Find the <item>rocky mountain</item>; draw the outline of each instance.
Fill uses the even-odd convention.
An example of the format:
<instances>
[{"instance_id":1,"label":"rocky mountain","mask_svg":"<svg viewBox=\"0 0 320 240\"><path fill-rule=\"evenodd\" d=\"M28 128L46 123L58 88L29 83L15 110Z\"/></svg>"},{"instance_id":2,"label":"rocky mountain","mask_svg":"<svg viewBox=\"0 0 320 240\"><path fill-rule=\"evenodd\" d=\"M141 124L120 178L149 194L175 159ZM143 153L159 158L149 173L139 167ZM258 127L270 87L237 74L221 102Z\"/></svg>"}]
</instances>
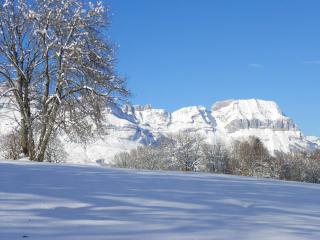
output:
<instances>
[{"instance_id":1,"label":"rocky mountain","mask_svg":"<svg viewBox=\"0 0 320 240\"><path fill-rule=\"evenodd\" d=\"M95 162L100 160L109 161L115 153L131 149L141 145L155 144L160 137L172 133L180 131L191 132L195 132L204 136L209 143L222 143L227 145L236 140L246 139L250 136L256 136L260 138L271 153L280 152L286 152L304 150L309 151L320 148L320 139L315 137L308 137L304 136L292 119L286 116L281 110L275 102L253 99L247 100L228 100L215 103L210 110L202 106L196 106L183 108L171 113L163 109L154 109L149 105L144 106L130 105L125 105L121 108L115 107L107 109L105 115L104 130L102 134L85 145L71 142L66 136L62 137L68 157L68 162ZM1 121L0 125L1 133L6 131L2 129L9 129L4 124L8 125L8 121Z\"/></svg>"}]
</instances>

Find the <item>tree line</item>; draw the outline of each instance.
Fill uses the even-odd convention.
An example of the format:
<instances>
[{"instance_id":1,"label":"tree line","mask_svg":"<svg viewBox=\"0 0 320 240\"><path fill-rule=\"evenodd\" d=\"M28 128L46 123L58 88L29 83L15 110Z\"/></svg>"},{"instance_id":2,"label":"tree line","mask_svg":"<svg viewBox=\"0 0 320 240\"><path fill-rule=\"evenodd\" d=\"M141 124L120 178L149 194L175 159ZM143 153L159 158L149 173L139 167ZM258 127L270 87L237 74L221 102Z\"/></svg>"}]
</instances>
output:
<instances>
[{"instance_id":1,"label":"tree line","mask_svg":"<svg viewBox=\"0 0 320 240\"><path fill-rule=\"evenodd\" d=\"M180 132L162 138L156 146L141 146L128 152L123 152L116 154L111 165L116 167L127 168L157 170L198 171L205 172L229 174L236 175L262 177L315 183L320 183L320 151L316 151L311 153L302 152L288 153L290 154L278 153L272 156L258 137L250 137L246 140L233 142L229 147L222 144L208 144L201 135L190 133Z\"/></svg>"}]
</instances>

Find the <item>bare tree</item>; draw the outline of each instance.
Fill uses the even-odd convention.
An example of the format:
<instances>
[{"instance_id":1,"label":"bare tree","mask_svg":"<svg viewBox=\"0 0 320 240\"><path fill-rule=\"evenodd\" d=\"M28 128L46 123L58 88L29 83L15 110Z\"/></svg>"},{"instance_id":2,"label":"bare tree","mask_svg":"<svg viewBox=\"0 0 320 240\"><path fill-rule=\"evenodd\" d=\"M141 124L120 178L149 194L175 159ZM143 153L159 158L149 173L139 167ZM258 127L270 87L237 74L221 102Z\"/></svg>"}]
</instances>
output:
<instances>
[{"instance_id":1,"label":"bare tree","mask_svg":"<svg viewBox=\"0 0 320 240\"><path fill-rule=\"evenodd\" d=\"M223 144L219 143L212 145L206 143L201 146L202 158L204 166L205 164L205 169L210 172L219 173L228 173L229 163L229 155L227 150Z\"/></svg>"},{"instance_id":2,"label":"bare tree","mask_svg":"<svg viewBox=\"0 0 320 240\"><path fill-rule=\"evenodd\" d=\"M232 169L233 173L248 176L270 176L272 169L271 165L272 161L272 158L267 150L259 138L253 137L249 137L249 140L236 142L233 144L232 157L233 158Z\"/></svg>"},{"instance_id":3,"label":"bare tree","mask_svg":"<svg viewBox=\"0 0 320 240\"><path fill-rule=\"evenodd\" d=\"M107 10L101 2L86 4L79 0L35 0L31 7L26 0L13 1L7 0L0 5L0 83L2 83L2 91L1 95L12 98L21 116L21 146L24 154L32 160L43 161L48 144L52 136L61 128L66 132L84 136L91 131L93 124L98 125L103 116L103 111L106 105L115 104L117 99L128 94L123 78L117 76L114 66L114 47L108 41L104 34L107 26Z\"/></svg>"},{"instance_id":4,"label":"bare tree","mask_svg":"<svg viewBox=\"0 0 320 240\"><path fill-rule=\"evenodd\" d=\"M26 2L22 1L2 1L0 8L0 76L1 74L0 82L2 83L1 96L11 97L14 103L12 106L15 106L21 115L21 120L20 124L21 130L21 144L23 152L27 155L30 151L31 155L34 155L33 151L34 147L33 138L33 133L30 129L32 128L32 120L30 104L32 96L30 92L32 79L34 74L35 65L41 64L41 54L37 48L33 37L27 37L32 31L31 24L27 21L26 14L29 11Z\"/></svg>"},{"instance_id":5,"label":"bare tree","mask_svg":"<svg viewBox=\"0 0 320 240\"><path fill-rule=\"evenodd\" d=\"M185 171L194 171L198 168L201 163L202 158L201 147L204 142L204 138L199 134L183 132L177 132L179 133L169 135L167 138L164 138L161 144L163 151L167 153L166 155L171 158L172 165L177 165L180 170Z\"/></svg>"},{"instance_id":6,"label":"bare tree","mask_svg":"<svg viewBox=\"0 0 320 240\"><path fill-rule=\"evenodd\" d=\"M161 170L159 169L165 170L169 169L169 166L165 164L165 159L166 159L160 148L151 146L139 146L139 147L128 152L121 152L115 155L113 160L112 165L116 167L127 168L142 169L157 170Z\"/></svg>"},{"instance_id":7,"label":"bare tree","mask_svg":"<svg viewBox=\"0 0 320 240\"><path fill-rule=\"evenodd\" d=\"M277 160L281 160L280 172L279 177L281 179L297 181L309 182L314 183L320 183L320 164L319 151L312 152L314 153L299 152L284 154L280 158L278 155Z\"/></svg>"},{"instance_id":8,"label":"bare tree","mask_svg":"<svg viewBox=\"0 0 320 240\"><path fill-rule=\"evenodd\" d=\"M20 154L19 139L19 135L17 131L13 130L12 132L3 136L1 136L0 141L0 153L2 154L5 159L9 159L16 160L18 159Z\"/></svg>"}]
</instances>

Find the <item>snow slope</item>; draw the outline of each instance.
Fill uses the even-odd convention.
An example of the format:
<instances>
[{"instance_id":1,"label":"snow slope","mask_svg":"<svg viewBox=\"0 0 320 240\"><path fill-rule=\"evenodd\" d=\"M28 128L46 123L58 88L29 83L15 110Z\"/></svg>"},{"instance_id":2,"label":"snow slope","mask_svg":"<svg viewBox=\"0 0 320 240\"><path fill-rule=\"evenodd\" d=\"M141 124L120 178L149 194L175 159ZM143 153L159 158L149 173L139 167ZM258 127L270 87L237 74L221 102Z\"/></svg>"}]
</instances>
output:
<instances>
[{"instance_id":1,"label":"snow slope","mask_svg":"<svg viewBox=\"0 0 320 240\"><path fill-rule=\"evenodd\" d=\"M144 240L163 239L186 240L190 239L249 240L263 239L268 240L320 240L320 185L288 182L231 176L194 173L158 172L125 170L79 165L52 165L26 162L0 161L0 239L7 240L27 239L34 240L98 240L113 239Z\"/></svg>"},{"instance_id":2,"label":"snow slope","mask_svg":"<svg viewBox=\"0 0 320 240\"><path fill-rule=\"evenodd\" d=\"M85 146L74 143L63 136L64 146L68 154L67 162L80 163L102 161L109 162L117 152L129 150L143 144L147 145L156 143L161 136L180 131L192 132L196 132L204 136L209 143L214 143L221 142L228 145L235 140L242 140L252 136L256 136L260 138L272 154L278 151L287 153L291 151L298 151L302 150L310 151L320 148L320 142L319 138L313 137L305 137L293 120L285 115L275 102L255 99L249 99L245 100L228 100L215 103L210 111L202 106L195 106L183 108L170 113L163 109L153 109L150 105L142 106L138 106L124 105L121 109L117 107L108 108L105 113L104 132L101 138L101 134ZM11 123L12 118L4 118L7 114L4 109L0 110L0 135L10 131L10 127L15 125Z\"/></svg>"},{"instance_id":3,"label":"snow slope","mask_svg":"<svg viewBox=\"0 0 320 240\"><path fill-rule=\"evenodd\" d=\"M314 143L320 146L320 138L315 136L307 136L307 138L309 141Z\"/></svg>"}]
</instances>

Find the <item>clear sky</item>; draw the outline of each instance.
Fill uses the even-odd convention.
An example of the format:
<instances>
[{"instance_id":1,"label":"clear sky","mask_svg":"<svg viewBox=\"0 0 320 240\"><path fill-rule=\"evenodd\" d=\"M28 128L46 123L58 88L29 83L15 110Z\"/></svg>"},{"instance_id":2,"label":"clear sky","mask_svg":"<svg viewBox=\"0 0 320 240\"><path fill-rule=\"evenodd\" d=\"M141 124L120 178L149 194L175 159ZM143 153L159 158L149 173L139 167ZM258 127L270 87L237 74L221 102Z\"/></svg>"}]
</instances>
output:
<instances>
[{"instance_id":1,"label":"clear sky","mask_svg":"<svg viewBox=\"0 0 320 240\"><path fill-rule=\"evenodd\" d=\"M306 135L320 135L320 0L175 0L108 0L107 2L113 14L110 34L113 41L120 45L117 55L119 73L128 78L128 85L133 94L131 102L135 104L150 104L155 107L173 111L181 107L193 105L202 105L209 108L217 100L257 98L276 101L285 113L294 119Z\"/></svg>"}]
</instances>

